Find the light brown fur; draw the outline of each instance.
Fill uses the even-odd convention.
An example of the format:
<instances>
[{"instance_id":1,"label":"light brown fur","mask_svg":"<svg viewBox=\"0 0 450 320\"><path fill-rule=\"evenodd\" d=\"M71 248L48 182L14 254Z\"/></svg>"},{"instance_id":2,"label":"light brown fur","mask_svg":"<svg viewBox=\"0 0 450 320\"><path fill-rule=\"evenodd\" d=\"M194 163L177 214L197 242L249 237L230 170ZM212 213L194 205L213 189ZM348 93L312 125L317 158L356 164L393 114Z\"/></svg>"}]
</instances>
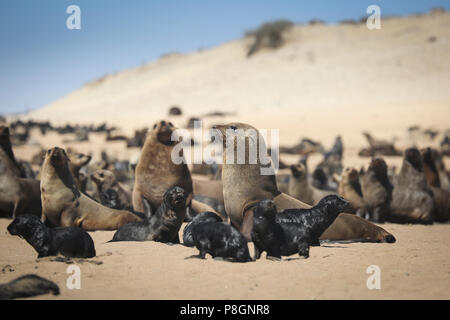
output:
<instances>
[{"instance_id":1,"label":"light brown fur","mask_svg":"<svg viewBox=\"0 0 450 320\"><path fill-rule=\"evenodd\" d=\"M359 175L357 170L349 167L344 169L339 184L338 189L338 193L345 199L350 202L351 209L349 209L352 213L356 213L359 208L364 208L365 204L361 192L361 185L358 191L359 179Z\"/></svg>"},{"instance_id":2,"label":"light brown fur","mask_svg":"<svg viewBox=\"0 0 450 320\"><path fill-rule=\"evenodd\" d=\"M72 226L80 227L86 230L114 230L127 223L142 221L139 217L127 211L121 210L116 210L105 207L79 192L69 169L69 159L62 148L53 148L47 151L42 170L41 191L41 195L43 210L43 218L49 221L52 225L65 227Z\"/></svg>"},{"instance_id":3,"label":"light brown fur","mask_svg":"<svg viewBox=\"0 0 450 320\"><path fill-rule=\"evenodd\" d=\"M160 121L154 125L153 130L147 135L135 173L135 181L132 198L134 211L145 212L144 198L150 205L153 212L159 207L163 200L164 193L170 188L174 186L179 186L183 188L188 196L187 197L188 205L192 198L192 189L193 191L191 176L186 163L178 164L173 163L171 156L174 144L170 144L171 135L175 128L170 122Z\"/></svg>"}]
</instances>

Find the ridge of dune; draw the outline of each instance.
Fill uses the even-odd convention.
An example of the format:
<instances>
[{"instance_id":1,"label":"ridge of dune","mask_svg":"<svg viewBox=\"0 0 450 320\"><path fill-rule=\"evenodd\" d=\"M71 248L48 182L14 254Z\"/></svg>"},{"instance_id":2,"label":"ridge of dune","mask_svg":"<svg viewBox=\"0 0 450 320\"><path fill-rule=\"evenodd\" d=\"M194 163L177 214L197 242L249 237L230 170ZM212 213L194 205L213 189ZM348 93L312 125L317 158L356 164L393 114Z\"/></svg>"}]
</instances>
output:
<instances>
[{"instance_id":1,"label":"ridge of dune","mask_svg":"<svg viewBox=\"0 0 450 320\"><path fill-rule=\"evenodd\" d=\"M438 12L425 15L383 19L381 30L369 30L364 23L356 25L339 24L335 25L297 25L286 34L286 44L278 50L262 50L250 58L246 58L246 51L251 40L246 38L226 43L211 49L185 54L171 54L151 63L116 73L86 84L77 90L42 108L30 113L25 117L56 122L99 123L104 121L123 126L142 126L167 115L168 108L173 104L180 105L186 114L197 115L216 110L234 111L242 114L259 112L307 110L312 112L337 107L368 108L415 104L430 104L448 105L450 101L449 81L450 77L450 12Z\"/></svg>"}]
</instances>

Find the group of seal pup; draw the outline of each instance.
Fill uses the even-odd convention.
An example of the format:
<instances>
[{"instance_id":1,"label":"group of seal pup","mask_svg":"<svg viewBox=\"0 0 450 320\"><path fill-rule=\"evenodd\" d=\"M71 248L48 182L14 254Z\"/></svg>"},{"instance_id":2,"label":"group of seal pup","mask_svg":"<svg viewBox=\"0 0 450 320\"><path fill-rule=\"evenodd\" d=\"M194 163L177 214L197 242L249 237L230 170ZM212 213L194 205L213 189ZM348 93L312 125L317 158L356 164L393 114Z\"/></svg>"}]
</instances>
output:
<instances>
[{"instance_id":1,"label":"group of seal pup","mask_svg":"<svg viewBox=\"0 0 450 320\"><path fill-rule=\"evenodd\" d=\"M257 261L265 251L267 259L276 260L295 254L308 258L310 246L320 246L320 240L338 241L395 242L395 236L369 221L424 222L448 220L450 207L447 192L441 188L442 173L437 169L441 164L434 153L426 149L422 154L415 149L406 149L403 165L394 187L390 184L385 161L374 157L367 172L359 172L352 168L343 169L338 188L327 177L342 170L343 145L340 136L336 140L334 146L324 153L324 162L314 171L313 178L316 182L311 185L307 183L307 165L304 159L297 166L291 166L292 175L287 190L279 190L276 175L261 175L262 165L259 158L256 164L231 164L224 160L218 180L193 180L186 162L176 164L170 159L176 142L171 139L175 128L170 121L158 121L147 134L140 157L134 171L134 183L132 193L121 185L112 171L101 168L91 174L90 178L97 188L96 194L87 192L85 177L80 170L92 157L54 147L45 152L38 180L25 177L13 154L8 127L0 127L0 213L14 218L8 228L9 234L22 236L35 250L40 258L59 254L69 257L91 258L96 255L94 243L87 231L104 230L117 230L110 242L123 241L156 241L171 244L180 244L179 232L184 222L188 222L183 231L183 244L200 250L196 257L203 258L208 254L213 257L239 262ZM227 145L226 129L257 129L245 123L232 123L213 127L223 134L224 158L228 147L236 149L236 145ZM254 257L250 257L247 241L253 241L255 250ZM246 160L251 141L246 137Z\"/></svg>"}]
</instances>

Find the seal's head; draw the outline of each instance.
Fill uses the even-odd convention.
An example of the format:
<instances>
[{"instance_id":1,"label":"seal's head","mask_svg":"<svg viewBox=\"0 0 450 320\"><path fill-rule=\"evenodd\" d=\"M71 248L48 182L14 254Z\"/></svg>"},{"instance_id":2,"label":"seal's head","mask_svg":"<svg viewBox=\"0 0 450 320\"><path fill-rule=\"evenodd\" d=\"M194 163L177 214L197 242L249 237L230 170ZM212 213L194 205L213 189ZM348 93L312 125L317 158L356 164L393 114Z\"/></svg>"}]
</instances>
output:
<instances>
[{"instance_id":1,"label":"seal's head","mask_svg":"<svg viewBox=\"0 0 450 320\"><path fill-rule=\"evenodd\" d=\"M8 232L12 235L17 235L22 237L26 239L31 237L36 229L43 225L42 224L39 218L33 215L23 214L25 215L20 215L16 217L13 221L7 228Z\"/></svg>"},{"instance_id":2,"label":"seal's head","mask_svg":"<svg viewBox=\"0 0 450 320\"><path fill-rule=\"evenodd\" d=\"M69 161L70 161L64 149L57 147L53 147L55 148L48 149L46 155L46 160L50 162L54 167L60 167L67 166Z\"/></svg>"},{"instance_id":3,"label":"seal's head","mask_svg":"<svg viewBox=\"0 0 450 320\"><path fill-rule=\"evenodd\" d=\"M182 188L178 186L175 186L171 188L164 194L164 200L167 206L172 209L181 209L185 207L187 198L186 194L183 188Z\"/></svg>"},{"instance_id":4,"label":"seal's head","mask_svg":"<svg viewBox=\"0 0 450 320\"><path fill-rule=\"evenodd\" d=\"M82 153L76 152L70 149L67 149L68 153L71 164L79 168L80 168L89 163L92 158L90 155L87 155Z\"/></svg>"},{"instance_id":5,"label":"seal's head","mask_svg":"<svg viewBox=\"0 0 450 320\"><path fill-rule=\"evenodd\" d=\"M117 209L119 209L119 204L120 202L118 193L115 190L111 189L107 189L107 190L101 193L100 196L101 204L102 204L110 208Z\"/></svg>"},{"instance_id":6,"label":"seal's head","mask_svg":"<svg viewBox=\"0 0 450 320\"><path fill-rule=\"evenodd\" d=\"M317 205L317 206L322 207L326 207L328 214L335 216L342 212L348 207L350 203L348 201L341 197L337 195L328 195L321 199Z\"/></svg>"},{"instance_id":7,"label":"seal's head","mask_svg":"<svg viewBox=\"0 0 450 320\"><path fill-rule=\"evenodd\" d=\"M93 182L100 188L104 185L110 186L114 185L114 183L116 180L113 172L112 172L108 170L100 169L90 175L92 176L90 176Z\"/></svg>"},{"instance_id":8,"label":"seal's head","mask_svg":"<svg viewBox=\"0 0 450 320\"><path fill-rule=\"evenodd\" d=\"M375 172L378 176L386 176L387 174L387 165L385 161L381 158L373 158L371 162L368 170L371 171Z\"/></svg>"},{"instance_id":9,"label":"seal's head","mask_svg":"<svg viewBox=\"0 0 450 320\"><path fill-rule=\"evenodd\" d=\"M342 174L342 180L340 180L344 183L353 183L357 182L359 178L359 174L357 170L356 169L351 167L346 167L348 168L345 168Z\"/></svg>"},{"instance_id":10,"label":"seal's head","mask_svg":"<svg viewBox=\"0 0 450 320\"><path fill-rule=\"evenodd\" d=\"M404 156L404 160L410 163L417 171L422 172L423 172L423 165L421 155L418 149L416 148L408 148L405 152Z\"/></svg>"},{"instance_id":11,"label":"seal's head","mask_svg":"<svg viewBox=\"0 0 450 320\"><path fill-rule=\"evenodd\" d=\"M154 124L152 128L151 134L154 135L159 142L165 145L174 145L176 141L172 141L172 134L175 129L176 129L174 125L170 122L163 120Z\"/></svg>"},{"instance_id":12,"label":"seal's head","mask_svg":"<svg viewBox=\"0 0 450 320\"><path fill-rule=\"evenodd\" d=\"M257 203L257 204L253 209L254 219L259 220L263 219L267 219L271 221L274 221L277 213L277 209L276 206L272 200L262 200Z\"/></svg>"}]
</instances>

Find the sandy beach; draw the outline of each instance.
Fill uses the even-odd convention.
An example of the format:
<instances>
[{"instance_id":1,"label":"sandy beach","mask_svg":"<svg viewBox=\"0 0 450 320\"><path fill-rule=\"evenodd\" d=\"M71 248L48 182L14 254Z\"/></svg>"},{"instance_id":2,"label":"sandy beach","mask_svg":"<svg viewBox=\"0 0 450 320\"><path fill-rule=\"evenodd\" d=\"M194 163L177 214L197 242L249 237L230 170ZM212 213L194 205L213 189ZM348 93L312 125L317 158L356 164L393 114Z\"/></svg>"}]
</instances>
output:
<instances>
[{"instance_id":1,"label":"sandy beach","mask_svg":"<svg viewBox=\"0 0 450 320\"><path fill-rule=\"evenodd\" d=\"M248 39L236 40L214 48L189 54L175 54L136 68L120 72L90 83L47 106L21 117L25 119L48 120L55 124L75 123L86 124L107 122L129 135L136 129L153 125L157 120L167 119L184 128L190 117L202 117L205 128L213 124L236 121L249 123L260 129L278 129L281 146L292 146L306 136L330 148L336 136L341 134L344 145L343 165L358 168L368 166L370 159L358 157L358 151L368 145L361 131L368 131L378 138L394 141L399 151L413 145L437 147L450 123L450 12L383 20L382 30L370 32L364 25L312 25L296 26L289 32L287 44L277 51L264 50L250 59L245 58ZM177 245L171 246L154 242L107 243L115 233L110 231L90 232L98 254L91 262L73 262L81 268L81 289L69 290L66 286L68 264L44 258L37 260L37 253L22 239L9 235L6 229L11 220L0 219L0 283L6 282L26 273L36 273L57 283L62 291L60 296L40 296L35 299L344 299L450 299L450 224L416 225L401 225L389 223L380 225L394 235L397 243L324 243L319 247L312 247L308 259L291 256L279 262L266 260L265 255L258 261L244 264L213 260L209 255L206 260L186 259L197 253L196 249ZM32 143L14 148L16 158L29 160L41 147L45 149L55 146L68 147L93 155L93 162L99 159L101 150L120 160L129 160L140 154L138 148L126 148L125 142L105 142L105 134L91 134L88 142L64 143L62 137L51 131L44 137L35 129L31 135ZM369 275L366 271L373 264L381 269L381 290L369 290L366 284ZM414 125L440 132L435 139L410 135L407 129ZM167 116L168 108L178 104L183 111L183 116ZM387 164L400 169L402 157L385 157ZM281 160L287 164L297 163L298 156L281 154ZM224 117L203 117L206 113L215 111L232 112ZM321 155L312 155L309 163L313 168L321 159ZM445 157L445 165L450 169L450 157ZM427 39L432 36L437 38L433 43ZM253 243L248 246L253 254Z\"/></svg>"}]
</instances>

